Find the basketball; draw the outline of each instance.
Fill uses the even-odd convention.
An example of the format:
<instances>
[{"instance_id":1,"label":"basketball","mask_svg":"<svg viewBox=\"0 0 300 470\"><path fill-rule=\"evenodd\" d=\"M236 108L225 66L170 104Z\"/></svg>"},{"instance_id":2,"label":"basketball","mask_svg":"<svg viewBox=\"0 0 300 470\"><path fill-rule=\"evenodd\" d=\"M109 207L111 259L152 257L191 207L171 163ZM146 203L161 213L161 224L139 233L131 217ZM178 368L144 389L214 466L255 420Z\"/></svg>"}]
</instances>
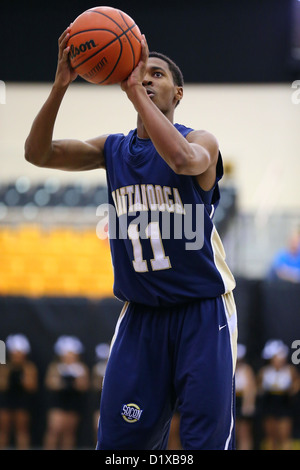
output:
<instances>
[{"instance_id":1,"label":"basketball","mask_svg":"<svg viewBox=\"0 0 300 470\"><path fill-rule=\"evenodd\" d=\"M139 62L141 51L141 33L139 28L131 17L119 9L104 7L96 7L85 11L76 18L71 26L68 44L70 48L69 56L71 67L85 80L92 83L102 85L107 85L119 83L127 78Z\"/></svg>"}]
</instances>

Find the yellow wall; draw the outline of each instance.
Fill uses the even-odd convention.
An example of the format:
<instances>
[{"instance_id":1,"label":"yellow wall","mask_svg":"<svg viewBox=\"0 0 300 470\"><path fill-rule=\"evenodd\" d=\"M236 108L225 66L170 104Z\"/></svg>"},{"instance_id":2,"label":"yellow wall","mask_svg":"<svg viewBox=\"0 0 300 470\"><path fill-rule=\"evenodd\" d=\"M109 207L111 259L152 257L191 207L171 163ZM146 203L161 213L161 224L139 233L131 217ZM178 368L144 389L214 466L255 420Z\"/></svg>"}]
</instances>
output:
<instances>
[{"instance_id":1,"label":"yellow wall","mask_svg":"<svg viewBox=\"0 0 300 470\"><path fill-rule=\"evenodd\" d=\"M1 254L0 271L0 295L51 296L76 296L103 297L112 295L113 281L113 271L108 240L102 240L97 237L96 230L90 229L58 228L44 229L33 224L15 227L0 228L0 250Z\"/></svg>"}]
</instances>

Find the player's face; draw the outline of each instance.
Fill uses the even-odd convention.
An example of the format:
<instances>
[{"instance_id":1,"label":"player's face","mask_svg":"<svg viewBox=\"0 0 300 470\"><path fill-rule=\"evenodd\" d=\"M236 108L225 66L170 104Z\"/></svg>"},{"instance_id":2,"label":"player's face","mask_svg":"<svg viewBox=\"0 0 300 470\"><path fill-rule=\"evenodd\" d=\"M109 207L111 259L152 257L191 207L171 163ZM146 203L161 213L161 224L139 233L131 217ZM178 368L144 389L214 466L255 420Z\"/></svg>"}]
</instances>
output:
<instances>
[{"instance_id":1,"label":"player's face","mask_svg":"<svg viewBox=\"0 0 300 470\"><path fill-rule=\"evenodd\" d=\"M146 73L143 81L143 85L146 89L149 97L163 113L167 113L174 109L178 100L180 100L182 96L182 87L179 87L174 84L173 77L168 65L165 61L159 58L151 57L148 59Z\"/></svg>"}]
</instances>

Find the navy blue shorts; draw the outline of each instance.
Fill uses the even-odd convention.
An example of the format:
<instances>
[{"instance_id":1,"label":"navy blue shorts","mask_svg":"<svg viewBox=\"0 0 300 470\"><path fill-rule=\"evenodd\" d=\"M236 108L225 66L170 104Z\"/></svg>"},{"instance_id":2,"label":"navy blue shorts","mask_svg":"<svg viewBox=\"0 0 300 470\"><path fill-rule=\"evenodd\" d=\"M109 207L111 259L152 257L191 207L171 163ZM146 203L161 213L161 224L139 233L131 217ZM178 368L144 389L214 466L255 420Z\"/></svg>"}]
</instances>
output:
<instances>
[{"instance_id":1,"label":"navy blue shorts","mask_svg":"<svg viewBox=\"0 0 300 470\"><path fill-rule=\"evenodd\" d=\"M236 356L237 326L235 305L232 292L217 298L193 301L189 303L160 309L129 303L125 303L116 327L106 371L101 398L97 450L165 450L167 445L170 423L175 406L181 417L180 428L180 436L183 449L188 450L216 449L234 449L235 396L234 379Z\"/></svg>"}]
</instances>

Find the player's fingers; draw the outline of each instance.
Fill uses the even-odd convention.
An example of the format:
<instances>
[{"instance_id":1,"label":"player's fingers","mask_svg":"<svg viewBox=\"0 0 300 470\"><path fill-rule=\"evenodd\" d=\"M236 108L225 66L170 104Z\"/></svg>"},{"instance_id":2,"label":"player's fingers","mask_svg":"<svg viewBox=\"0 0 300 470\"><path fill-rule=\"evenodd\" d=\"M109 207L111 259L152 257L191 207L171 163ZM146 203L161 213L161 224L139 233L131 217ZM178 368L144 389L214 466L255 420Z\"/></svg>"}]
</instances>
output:
<instances>
[{"instance_id":1,"label":"player's fingers","mask_svg":"<svg viewBox=\"0 0 300 470\"><path fill-rule=\"evenodd\" d=\"M67 47L63 50L62 59L63 61L67 61L68 60L69 50L70 52L70 48L69 46Z\"/></svg>"},{"instance_id":2,"label":"player's fingers","mask_svg":"<svg viewBox=\"0 0 300 470\"><path fill-rule=\"evenodd\" d=\"M68 32L69 32L70 27L67 27L60 36L58 40L58 45L60 45L63 40Z\"/></svg>"},{"instance_id":3,"label":"player's fingers","mask_svg":"<svg viewBox=\"0 0 300 470\"><path fill-rule=\"evenodd\" d=\"M146 63L148 59L149 53L149 51L147 41L145 35L142 35L141 46L142 47L141 52L141 58L140 60Z\"/></svg>"},{"instance_id":4,"label":"player's fingers","mask_svg":"<svg viewBox=\"0 0 300 470\"><path fill-rule=\"evenodd\" d=\"M61 55L69 38L70 32L70 25L61 35L58 40L59 50L59 52Z\"/></svg>"},{"instance_id":5,"label":"player's fingers","mask_svg":"<svg viewBox=\"0 0 300 470\"><path fill-rule=\"evenodd\" d=\"M65 37L62 40L59 47L59 58L61 59L63 56L65 50L67 46L67 43L69 39L69 33L66 33Z\"/></svg>"},{"instance_id":6,"label":"player's fingers","mask_svg":"<svg viewBox=\"0 0 300 470\"><path fill-rule=\"evenodd\" d=\"M148 44L147 40L145 35L143 33L142 38L144 44L144 48L145 47L147 51L149 51Z\"/></svg>"}]
</instances>

